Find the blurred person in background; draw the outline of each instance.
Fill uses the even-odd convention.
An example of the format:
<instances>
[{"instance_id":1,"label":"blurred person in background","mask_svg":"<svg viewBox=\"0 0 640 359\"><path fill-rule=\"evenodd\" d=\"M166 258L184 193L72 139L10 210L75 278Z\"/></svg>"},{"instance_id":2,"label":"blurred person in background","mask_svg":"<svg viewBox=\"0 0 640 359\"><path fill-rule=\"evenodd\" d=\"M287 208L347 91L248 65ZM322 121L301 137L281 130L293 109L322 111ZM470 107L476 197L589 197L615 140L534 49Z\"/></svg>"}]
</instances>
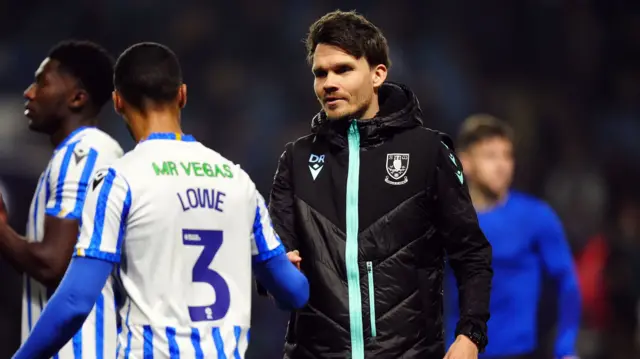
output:
<instances>
[{"instance_id":1,"label":"blurred person in background","mask_svg":"<svg viewBox=\"0 0 640 359\"><path fill-rule=\"evenodd\" d=\"M107 51L95 43L80 41L66 41L54 46L35 73L35 81L23 92L26 100L25 114L29 121L29 130L48 135L54 150L48 165L41 175L32 200L25 236L21 236L12 229L5 220L0 220L0 253L7 262L24 274L23 308L22 313L22 341L25 341L64 274L71 258L78 236L79 221L90 177L98 167L105 165L122 156L123 152L119 144L107 134L96 128L98 115L112 94L113 61ZM110 281L104 288L92 314L81 329L56 355L57 359L114 357L116 350L116 339L117 329L113 291ZM0 218L6 217L6 210L0 199Z\"/></svg>"},{"instance_id":2,"label":"blurred person in background","mask_svg":"<svg viewBox=\"0 0 640 359\"><path fill-rule=\"evenodd\" d=\"M290 258L309 277L311 293L308 305L291 316L285 343L285 358L381 358L474 359L485 348L491 280L491 247L481 230L450 138L445 134L423 127L419 104L413 92L403 85L385 82L390 64L387 41L376 26L355 12L334 11L325 15L311 25L306 43L314 80L314 89L322 109L312 120L311 134L287 144L279 162L270 198L269 208L275 228L289 252ZM443 337L442 285L445 250L460 282L461 316L455 331L457 337L446 355Z\"/></svg>"},{"instance_id":3,"label":"blurred person in background","mask_svg":"<svg viewBox=\"0 0 640 359\"><path fill-rule=\"evenodd\" d=\"M553 210L545 202L523 193L510 189L515 165L514 156L513 131L509 125L493 116L480 114L469 117L462 125L457 142L461 161L481 227L493 247L494 278L491 293L491 318L488 323L488 330L491 341L482 357L495 359L530 358L537 348L537 313L543 270L552 276L559 286L559 298L557 334L554 353L557 358L572 358L576 356L575 345L580 323L580 296L571 253L561 223ZM447 340L452 340L452 331L458 318L456 311L458 299L454 291L447 290ZM454 280L448 277L448 285Z\"/></svg>"}]
</instances>

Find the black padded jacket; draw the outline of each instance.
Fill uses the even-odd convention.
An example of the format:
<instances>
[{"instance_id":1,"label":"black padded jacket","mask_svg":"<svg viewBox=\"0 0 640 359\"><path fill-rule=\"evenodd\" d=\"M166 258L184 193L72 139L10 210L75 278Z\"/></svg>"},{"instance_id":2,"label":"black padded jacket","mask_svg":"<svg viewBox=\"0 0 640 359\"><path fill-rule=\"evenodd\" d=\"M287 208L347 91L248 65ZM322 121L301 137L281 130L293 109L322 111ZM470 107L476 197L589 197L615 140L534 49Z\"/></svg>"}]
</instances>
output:
<instances>
[{"instance_id":1,"label":"black padded jacket","mask_svg":"<svg viewBox=\"0 0 640 359\"><path fill-rule=\"evenodd\" d=\"M328 121L322 112L312 120L312 134L288 144L280 159L269 202L269 210L274 227L288 250L298 249L302 258L301 269L310 281L310 299L307 306L292 314L287 332L284 357L293 359L362 358L415 358L440 359L444 356L443 327L443 271L446 254L458 280L461 302L461 319L457 328L473 327L484 335L489 317L489 300L492 275L490 245L481 231L452 142L448 136L422 126L421 113L417 99L409 89L399 84L387 83L379 91L380 111L375 119Z\"/></svg>"}]
</instances>

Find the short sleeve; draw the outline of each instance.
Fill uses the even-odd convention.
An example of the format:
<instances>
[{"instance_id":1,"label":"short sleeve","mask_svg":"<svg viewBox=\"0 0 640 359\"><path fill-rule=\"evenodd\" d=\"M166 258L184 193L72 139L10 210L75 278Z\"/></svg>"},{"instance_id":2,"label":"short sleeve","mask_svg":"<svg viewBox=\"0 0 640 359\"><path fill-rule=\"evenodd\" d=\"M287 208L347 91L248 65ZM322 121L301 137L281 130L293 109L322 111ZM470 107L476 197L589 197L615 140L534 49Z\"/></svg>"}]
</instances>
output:
<instances>
[{"instance_id":1,"label":"short sleeve","mask_svg":"<svg viewBox=\"0 0 640 359\"><path fill-rule=\"evenodd\" d=\"M282 253L284 253L284 247L274 229L263 197L256 190L255 215L251 236L252 257L254 262L262 262Z\"/></svg>"},{"instance_id":2,"label":"short sleeve","mask_svg":"<svg viewBox=\"0 0 640 359\"><path fill-rule=\"evenodd\" d=\"M95 169L99 154L96 150L81 143L77 142L69 145L57 152L52 163L47 179L48 192L49 194L45 212L47 215L61 218L80 219L81 214L86 194L88 183Z\"/></svg>"},{"instance_id":3,"label":"short sleeve","mask_svg":"<svg viewBox=\"0 0 640 359\"><path fill-rule=\"evenodd\" d=\"M74 256L100 259L116 263L120 263L122 246L132 200L131 190L125 179L112 168L97 171L90 184L86 198L86 202L82 213L80 233Z\"/></svg>"}]
</instances>

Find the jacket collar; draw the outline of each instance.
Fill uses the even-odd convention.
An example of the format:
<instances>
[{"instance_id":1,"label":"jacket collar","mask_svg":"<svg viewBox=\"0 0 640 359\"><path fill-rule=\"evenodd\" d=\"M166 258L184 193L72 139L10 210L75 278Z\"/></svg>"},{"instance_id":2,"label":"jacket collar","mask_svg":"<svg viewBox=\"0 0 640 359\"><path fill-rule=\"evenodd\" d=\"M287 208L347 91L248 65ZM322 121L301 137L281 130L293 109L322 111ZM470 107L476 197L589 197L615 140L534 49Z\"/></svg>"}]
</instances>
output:
<instances>
[{"instance_id":1,"label":"jacket collar","mask_svg":"<svg viewBox=\"0 0 640 359\"><path fill-rule=\"evenodd\" d=\"M352 120L356 120L358 125L362 147L373 146L380 144L395 134L407 129L422 126L421 111L417 97L408 87L395 83L384 83L379 91L380 111L374 118L366 120L352 119L328 120L324 111L319 112L312 120L312 133L324 138L333 144L344 148L347 144L347 130Z\"/></svg>"}]
</instances>

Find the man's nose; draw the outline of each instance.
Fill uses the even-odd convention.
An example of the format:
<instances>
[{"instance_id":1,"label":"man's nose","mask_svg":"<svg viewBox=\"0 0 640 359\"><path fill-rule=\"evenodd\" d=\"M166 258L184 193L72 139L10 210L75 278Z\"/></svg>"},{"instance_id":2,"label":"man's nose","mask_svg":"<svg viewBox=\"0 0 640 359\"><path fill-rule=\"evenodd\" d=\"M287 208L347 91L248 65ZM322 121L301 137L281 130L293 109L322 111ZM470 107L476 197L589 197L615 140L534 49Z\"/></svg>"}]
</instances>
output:
<instances>
[{"instance_id":1,"label":"man's nose","mask_svg":"<svg viewBox=\"0 0 640 359\"><path fill-rule=\"evenodd\" d=\"M325 81L323 85L323 88L325 92L330 93L335 92L338 88L338 76L330 72L327 76Z\"/></svg>"},{"instance_id":2,"label":"man's nose","mask_svg":"<svg viewBox=\"0 0 640 359\"><path fill-rule=\"evenodd\" d=\"M24 98L29 100L33 100L35 91L34 90L34 86L32 83L24 92L23 94Z\"/></svg>"}]
</instances>

